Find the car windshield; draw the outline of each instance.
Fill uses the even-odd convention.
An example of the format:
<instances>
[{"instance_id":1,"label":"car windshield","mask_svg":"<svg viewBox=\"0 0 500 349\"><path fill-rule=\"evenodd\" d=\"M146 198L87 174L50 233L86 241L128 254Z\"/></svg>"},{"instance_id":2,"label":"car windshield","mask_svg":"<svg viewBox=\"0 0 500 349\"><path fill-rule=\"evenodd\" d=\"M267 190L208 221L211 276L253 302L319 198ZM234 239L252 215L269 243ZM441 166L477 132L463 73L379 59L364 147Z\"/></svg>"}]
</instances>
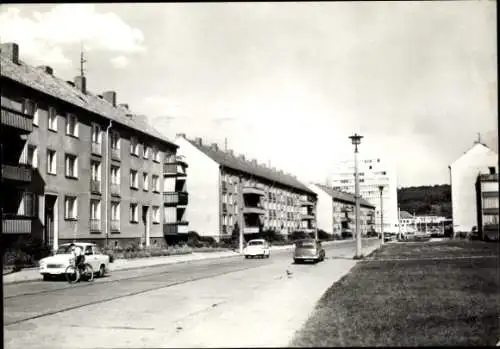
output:
<instances>
[{"instance_id":1,"label":"car windshield","mask_svg":"<svg viewBox=\"0 0 500 349\"><path fill-rule=\"evenodd\" d=\"M68 254L72 252L71 249L70 245L61 245L58 249L56 253L57 254ZM83 248L79 245L74 245L81 247L83 251Z\"/></svg>"},{"instance_id":2,"label":"car windshield","mask_svg":"<svg viewBox=\"0 0 500 349\"><path fill-rule=\"evenodd\" d=\"M299 241L296 243L297 247L302 248L315 248L316 246L314 242L315 241Z\"/></svg>"},{"instance_id":3,"label":"car windshield","mask_svg":"<svg viewBox=\"0 0 500 349\"><path fill-rule=\"evenodd\" d=\"M262 245L265 243L262 241L251 241L247 244L250 246L255 246Z\"/></svg>"}]
</instances>

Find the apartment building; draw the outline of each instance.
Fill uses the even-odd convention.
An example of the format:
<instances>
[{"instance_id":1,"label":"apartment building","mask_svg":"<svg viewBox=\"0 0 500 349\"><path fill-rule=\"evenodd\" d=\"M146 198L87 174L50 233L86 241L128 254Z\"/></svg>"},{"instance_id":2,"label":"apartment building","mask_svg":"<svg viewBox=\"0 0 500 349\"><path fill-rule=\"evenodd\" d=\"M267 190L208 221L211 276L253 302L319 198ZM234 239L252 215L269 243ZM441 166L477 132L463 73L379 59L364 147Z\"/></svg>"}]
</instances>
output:
<instances>
[{"instance_id":1,"label":"apartment building","mask_svg":"<svg viewBox=\"0 0 500 349\"><path fill-rule=\"evenodd\" d=\"M376 206L376 231L381 233L381 228L380 193L379 186L383 186L382 198L383 202L383 213L384 231L394 233L398 233L398 213L397 190L397 172L394 166L387 161L383 161L379 158L364 158L360 157L358 161L359 185L359 194L372 205ZM354 160L344 160L337 163L328 179L328 184L334 189L353 194L355 193Z\"/></svg>"},{"instance_id":2,"label":"apartment building","mask_svg":"<svg viewBox=\"0 0 500 349\"><path fill-rule=\"evenodd\" d=\"M484 240L499 240L499 182L498 175L492 167L489 174L479 174L476 181L477 222L477 230L481 239Z\"/></svg>"},{"instance_id":3,"label":"apartment building","mask_svg":"<svg viewBox=\"0 0 500 349\"><path fill-rule=\"evenodd\" d=\"M216 144L205 145L201 138L189 139L183 134L177 134L176 143L180 146L179 153L185 156L190 165L189 184L190 203L187 208L186 216L189 222L190 229L203 236L210 236L218 240L230 237L234 230L243 229L246 240L263 230L272 229L285 235L298 230L314 233L316 226L316 194L291 175L259 163L255 160L247 160L244 155L236 156L232 150L224 151Z\"/></svg>"},{"instance_id":4,"label":"apartment building","mask_svg":"<svg viewBox=\"0 0 500 349\"><path fill-rule=\"evenodd\" d=\"M475 185L477 177L480 173L489 173L491 170L498 174L498 154L486 145L477 140L469 149L449 166L451 187L453 229L454 233L461 232L471 232L472 228L477 225L477 211L476 192Z\"/></svg>"},{"instance_id":5,"label":"apartment building","mask_svg":"<svg viewBox=\"0 0 500 349\"><path fill-rule=\"evenodd\" d=\"M400 217L400 232L405 234L408 233L437 233L444 234L445 227L449 224L451 224L451 220L443 216L423 215L413 215L406 211L400 211L399 215Z\"/></svg>"},{"instance_id":6,"label":"apartment building","mask_svg":"<svg viewBox=\"0 0 500 349\"><path fill-rule=\"evenodd\" d=\"M350 232L355 233L355 195L339 191L325 185L311 183L308 187L317 194L317 227L329 234L334 235L341 236L342 232ZM360 229L362 236L366 236L370 232L375 232L375 207L362 197L360 200Z\"/></svg>"},{"instance_id":7,"label":"apartment building","mask_svg":"<svg viewBox=\"0 0 500 349\"><path fill-rule=\"evenodd\" d=\"M177 223L177 218L164 203L165 191L177 190L177 174L164 176L164 172L179 148L148 124L146 117L131 113L126 104L117 105L117 92L107 91L95 96L88 90L86 76L78 76L72 81L66 81L55 76L52 67L32 67L20 60L18 44L13 43L1 44L1 64L2 184L2 204L3 234L11 240L24 237L33 237L41 239L55 248L62 243L77 240L92 241L102 245L120 245L134 242L146 245L164 242L164 224Z\"/></svg>"}]
</instances>

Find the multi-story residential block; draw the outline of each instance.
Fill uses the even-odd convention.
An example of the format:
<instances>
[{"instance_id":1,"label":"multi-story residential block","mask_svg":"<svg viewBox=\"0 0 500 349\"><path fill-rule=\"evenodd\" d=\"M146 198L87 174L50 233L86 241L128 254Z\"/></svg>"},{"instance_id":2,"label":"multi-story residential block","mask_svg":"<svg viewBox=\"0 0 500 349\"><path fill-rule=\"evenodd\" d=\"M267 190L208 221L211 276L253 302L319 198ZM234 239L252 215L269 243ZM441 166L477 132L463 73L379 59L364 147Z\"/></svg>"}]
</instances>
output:
<instances>
[{"instance_id":1,"label":"multi-story residential block","mask_svg":"<svg viewBox=\"0 0 500 349\"><path fill-rule=\"evenodd\" d=\"M384 186L382 195L383 203L383 213L384 231L397 233L398 229L397 175L395 167L386 161L381 161L381 158L371 159L364 159L360 158L358 162L359 184L360 195L372 205L376 206L376 231L380 232L381 215L380 208L380 195L379 186ZM345 160L337 163L328 179L328 184L335 189L350 193L355 193L354 160Z\"/></svg>"},{"instance_id":2,"label":"multi-story residential block","mask_svg":"<svg viewBox=\"0 0 500 349\"><path fill-rule=\"evenodd\" d=\"M164 160L168 162L176 154L177 146L151 127L144 116L132 114L126 104L116 105L116 92L108 91L96 96L88 91L86 77L78 75L72 82L57 78L50 67L32 67L21 61L17 43L1 44L1 71L2 157L3 161L2 204L3 233L13 238L35 236L56 248L61 243L76 240L85 240L112 245L135 242L147 245L151 243L163 243L164 224L177 223L176 215L166 216L163 191L171 192L176 190L176 176L164 178Z\"/></svg>"},{"instance_id":3,"label":"multi-story residential block","mask_svg":"<svg viewBox=\"0 0 500 349\"><path fill-rule=\"evenodd\" d=\"M327 186L319 184L310 184L309 188L317 194L317 227L329 234L334 235L341 236L342 232L349 231L355 234L355 195L339 191ZM375 206L371 204L362 197L360 200L360 230L362 235L366 235L370 232L375 232Z\"/></svg>"},{"instance_id":4,"label":"multi-story residential block","mask_svg":"<svg viewBox=\"0 0 500 349\"><path fill-rule=\"evenodd\" d=\"M450 174L452 205L453 230L455 234L459 232L471 232L472 228L477 225L477 209L475 184L478 174L483 173L489 173L491 167L498 174L498 154L484 144L476 141L473 146L449 166Z\"/></svg>"},{"instance_id":5,"label":"multi-story residential block","mask_svg":"<svg viewBox=\"0 0 500 349\"><path fill-rule=\"evenodd\" d=\"M498 175L492 167L489 174L481 174L477 177L476 184L477 219L477 230L481 239L486 240L499 240L499 182Z\"/></svg>"},{"instance_id":6,"label":"multi-story residential block","mask_svg":"<svg viewBox=\"0 0 500 349\"><path fill-rule=\"evenodd\" d=\"M185 212L191 229L203 236L210 236L218 240L230 237L234 230L243 229L246 238L250 238L264 229L272 229L284 235L299 230L314 233L316 225L316 194L291 175L265 166L254 160L248 161L243 155L235 156L232 150L224 151L216 144L204 145L201 138L189 139L183 134L179 134L175 142L180 146L179 153L184 155L190 165L189 184L190 203Z\"/></svg>"}]
</instances>

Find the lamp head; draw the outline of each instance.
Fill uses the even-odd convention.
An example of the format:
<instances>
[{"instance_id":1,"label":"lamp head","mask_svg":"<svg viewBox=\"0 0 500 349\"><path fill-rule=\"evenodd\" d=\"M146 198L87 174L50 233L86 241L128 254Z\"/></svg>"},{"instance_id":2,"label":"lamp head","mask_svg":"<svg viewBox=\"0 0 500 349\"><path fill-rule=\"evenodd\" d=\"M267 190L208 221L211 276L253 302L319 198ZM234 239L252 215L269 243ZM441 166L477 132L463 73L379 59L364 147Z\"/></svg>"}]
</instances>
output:
<instances>
[{"instance_id":1,"label":"lamp head","mask_svg":"<svg viewBox=\"0 0 500 349\"><path fill-rule=\"evenodd\" d=\"M353 136L349 136L349 137L351 140L353 145L359 145L361 143L361 139L364 137L360 135L359 136L356 132Z\"/></svg>"}]
</instances>

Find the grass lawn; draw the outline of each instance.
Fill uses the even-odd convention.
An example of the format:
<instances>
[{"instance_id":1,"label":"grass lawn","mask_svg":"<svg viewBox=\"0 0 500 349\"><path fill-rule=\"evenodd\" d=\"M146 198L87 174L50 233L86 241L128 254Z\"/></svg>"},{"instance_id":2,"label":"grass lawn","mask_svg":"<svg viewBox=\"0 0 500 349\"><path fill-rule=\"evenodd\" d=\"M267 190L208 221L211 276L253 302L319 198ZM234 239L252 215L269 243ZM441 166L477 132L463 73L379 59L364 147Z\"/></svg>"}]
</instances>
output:
<instances>
[{"instance_id":1,"label":"grass lawn","mask_svg":"<svg viewBox=\"0 0 500 349\"><path fill-rule=\"evenodd\" d=\"M297 332L290 346L486 346L496 345L500 338L499 243L459 241L385 245L366 260L357 264L352 271L327 291L317 304L315 311L301 330Z\"/></svg>"}]
</instances>

